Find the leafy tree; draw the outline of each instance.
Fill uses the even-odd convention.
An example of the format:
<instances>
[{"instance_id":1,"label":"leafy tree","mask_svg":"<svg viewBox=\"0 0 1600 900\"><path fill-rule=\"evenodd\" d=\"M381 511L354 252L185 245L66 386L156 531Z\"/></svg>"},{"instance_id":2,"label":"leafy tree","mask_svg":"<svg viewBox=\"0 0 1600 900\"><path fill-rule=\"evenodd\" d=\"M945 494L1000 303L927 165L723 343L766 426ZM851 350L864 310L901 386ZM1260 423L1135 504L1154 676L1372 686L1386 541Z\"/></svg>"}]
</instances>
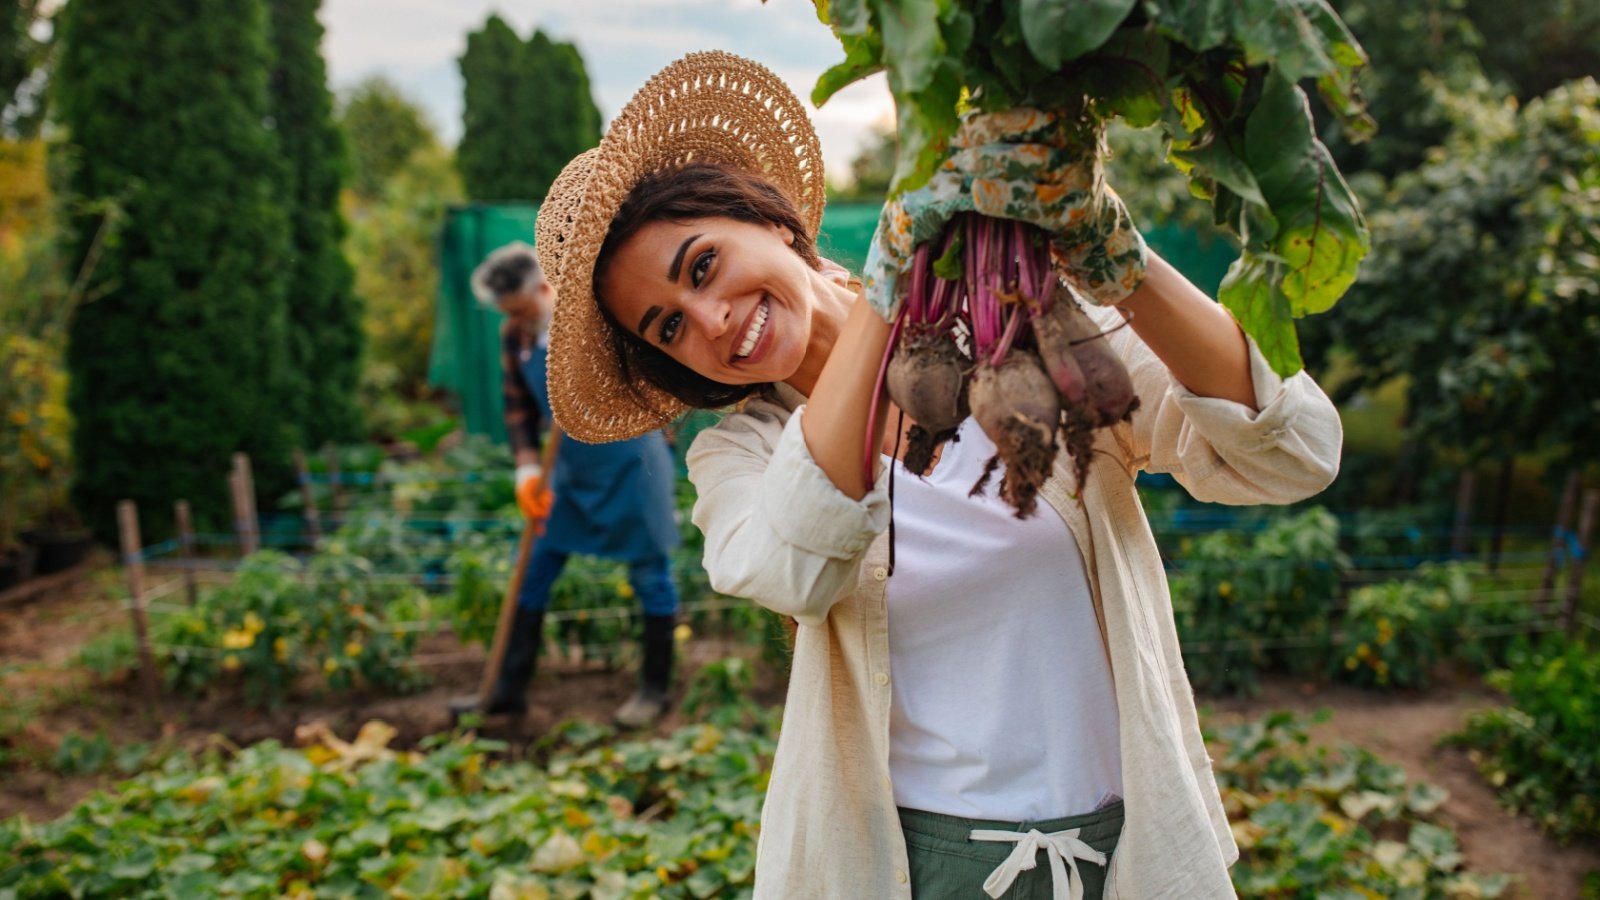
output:
<instances>
[{"instance_id":1,"label":"leafy tree","mask_svg":"<svg viewBox=\"0 0 1600 900\"><path fill-rule=\"evenodd\" d=\"M54 31L44 0L5 0L0 6L0 136L9 138L30 137L36 134L46 112L48 73L53 63Z\"/></svg>"},{"instance_id":2,"label":"leafy tree","mask_svg":"<svg viewBox=\"0 0 1600 900\"><path fill-rule=\"evenodd\" d=\"M532 87L521 84L522 43L512 28L497 15L491 15L482 29L468 34L466 51L459 61L464 90L463 131L457 151L457 162L467 194L474 199L530 199L534 196L520 172L528 155L528 141L537 139L538 132L523 129L520 114L526 88L531 95Z\"/></svg>"},{"instance_id":3,"label":"leafy tree","mask_svg":"<svg viewBox=\"0 0 1600 900\"><path fill-rule=\"evenodd\" d=\"M892 128L879 126L875 128L850 164L850 184L839 193L839 199L847 201L872 202L882 202L887 195L889 186L893 176L897 146L896 135Z\"/></svg>"},{"instance_id":4,"label":"leafy tree","mask_svg":"<svg viewBox=\"0 0 1600 900\"><path fill-rule=\"evenodd\" d=\"M367 410L369 428L384 430L386 421L403 417L391 409L397 398L417 398L425 395L438 280L437 231L447 206L462 200L461 184L448 153L430 138L387 182L376 200L368 202L356 198L348 246L357 271L357 290L367 303L364 325L369 350L362 378L363 407Z\"/></svg>"},{"instance_id":5,"label":"leafy tree","mask_svg":"<svg viewBox=\"0 0 1600 900\"><path fill-rule=\"evenodd\" d=\"M1564 82L1600 72L1600 4L1592 0L1546 0L1524 3L1508 3L1501 0L1458 0L1480 33L1492 39L1484 41L1477 51L1484 67L1494 78L1508 80L1519 99L1528 100L1546 93Z\"/></svg>"},{"instance_id":6,"label":"leafy tree","mask_svg":"<svg viewBox=\"0 0 1600 900\"><path fill-rule=\"evenodd\" d=\"M491 15L483 28L468 35L466 51L459 61L464 83L463 134L456 159L469 197L480 200L540 200L568 160L598 142L601 122L581 57L571 44L557 42L538 30L524 43L502 18Z\"/></svg>"},{"instance_id":7,"label":"leafy tree","mask_svg":"<svg viewBox=\"0 0 1600 900\"><path fill-rule=\"evenodd\" d=\"M81 199L114 198L122 210L122 228L95 268L92 301L78 311L69 334L70 408L75 419L76 505L102 537L114 533L114 504L125 497L138 501L152 533L161 533L176 498L190 499L202 528L228 522L224 473L234 450L252 453L263 494L281 480L289 436L280 416L285 355L285 293L289 256L289 221L278 197L281 185L275 135L267 128L271 62L266 5L258 0L73 0L66 11L56 101L77 159L70 186ZM77 225L76 254L83 256L100 222L84 219Z\"/></svg>"},{"instance_id":8,"label":"leafy tree","mask_svg":"<svg viewBox=\"0 0 1600 900\"><path fill-rule=\"evenodd\" d=\"M1600 441L1600 377L1591 361L1600 343L1600 153L1600 85L1588 78L1564 86L1518 110L1514 102L1494 102L1492 93L1445 98L1458 124L1450 141L1421 168L1400 178L1372 218L1375 250L1351 299L1326 317L1332 339L1354 355L1359 372L1344 390L1348 393L1408 374L1411 427L1431 444L1461 447L1474 460L1558 447L1575 456Z\"/></svg>"},{"instance_id":9,"label":"leafy tree","mask_svg":"<svg viewBox=\"0 0 1600 900\"><path fill-rule=\"evenodd\" d=\"M344 97L339 109L338 120L350 152L351 174L348 184L359 197L367 201L377 200L389 180L405 167L413 155L435 143L434 132L421 108L404 96L394 84L382 76L373 75L356 84Z\"/></svg>"},{"instance_id":10,"label":"leafy tree","mask_svg":"<svg viewBox=\"0 0 1600 900\"><path fill-rule=\"evenodd\" d=\"M1338 11L1373 61L1360 75L1361 89L1367 99L1368 110L1379 126L1375 137L1354 143L1313 93L1322 137L1344 172L1371 171L1390 177L1421 165L1428 149L1442 142L1453 125L1446 110L1437 101L1439 93L1432 85L1441 82L1454 92L1468 89L1483 74L1476 53L1483 41L1464 8L1464 0L1427 0L1404 4L1385 3L1380 0L1338 0Z\"/></svg>"},{"instance_id":11,"label":"leafy tree","mask_svg":"<svg viewBox=\"0 0 1600 900\"><path fill-rule=\"evenodd\" d=\"M362 426L356 400L362 348L361 304L353 291L353 273L341 247L345 226L339 206L340 184L345 170L343 140L332 119L332 102L320 49L323 29L316 17L321 0L270 0L272 33L276 57L271 80L271 109L282 155L283 199L290 209L291 256L288 262L288 380L285 413L298 427L300 439L310 447L359 438Z\"/></svg>"}]
</instances>

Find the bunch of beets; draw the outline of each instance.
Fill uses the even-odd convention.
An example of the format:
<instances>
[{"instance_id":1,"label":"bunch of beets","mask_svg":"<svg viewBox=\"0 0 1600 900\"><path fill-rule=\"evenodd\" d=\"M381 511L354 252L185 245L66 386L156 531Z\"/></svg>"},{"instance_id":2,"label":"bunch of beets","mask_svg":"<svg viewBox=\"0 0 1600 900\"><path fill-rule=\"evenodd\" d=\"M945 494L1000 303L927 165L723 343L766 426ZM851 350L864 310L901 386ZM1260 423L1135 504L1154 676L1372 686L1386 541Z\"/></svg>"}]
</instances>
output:
<instances>
[{"instance_id":1,"label":"bunch of beets","mask_svg":"<svg viewBox=\"0 0 1600 900\"><path fill-rule=\"evenodd\" d=\"M1072 457L1081 491L1092 457L1095 429L1128 420L1138 406L1130 375L1099 329L1052 271L1049 235L1033 225L964 212L953 218L940 237L916 247L905 301L884 358L883 377L891 400L913 421L903 465L920 476L929 471L938 445L954 436L961 422L971 415L998 448L972 493L982 493L999 463L1005 463L999 495L1023 517L1033 514L1039 489L1050 476L1061 445Z\"/></svg>"}]
</instances>

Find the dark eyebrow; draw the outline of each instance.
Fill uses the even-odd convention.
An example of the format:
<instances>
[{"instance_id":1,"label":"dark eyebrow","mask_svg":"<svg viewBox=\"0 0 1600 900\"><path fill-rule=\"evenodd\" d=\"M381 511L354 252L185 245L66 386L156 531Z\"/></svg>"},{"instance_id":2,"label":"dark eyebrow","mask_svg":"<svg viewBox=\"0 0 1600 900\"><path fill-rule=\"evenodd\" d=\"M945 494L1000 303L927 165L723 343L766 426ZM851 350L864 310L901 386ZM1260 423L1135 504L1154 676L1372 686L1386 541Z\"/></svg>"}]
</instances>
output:
<instances>
[{"instance_id":1,"label":"dark eyebrow","mask_svg":"<svg viewBox=\"0 0 1600 900\"><path fill-rule=\"evenodd\" d=\"M661 306L652 306L645 314L642 318L638 327L638 331L641 337L648 337L645 333L651 322L655 320L663 310Z\"/></svg>"},{"instance_id":2,"label":"dark eyebrow","mask_svg":"<svg viewBox=\"0 0 1600 900\"><path fill-rule=\"evenodd\" d=\"M668 280L674 282L678 281L681 266L688 248L703 235L695 234L686 239L679 247L672 261L668 271Z\"/></svg>"}]
</instances>

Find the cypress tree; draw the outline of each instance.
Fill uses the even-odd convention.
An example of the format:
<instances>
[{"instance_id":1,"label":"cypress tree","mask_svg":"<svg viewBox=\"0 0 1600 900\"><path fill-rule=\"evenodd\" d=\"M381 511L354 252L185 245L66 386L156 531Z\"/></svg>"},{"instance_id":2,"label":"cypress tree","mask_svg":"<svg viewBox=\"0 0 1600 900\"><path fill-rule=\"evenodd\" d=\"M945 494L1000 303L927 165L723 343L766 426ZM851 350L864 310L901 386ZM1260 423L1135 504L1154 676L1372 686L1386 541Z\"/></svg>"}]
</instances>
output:
<instances>
[{"instance_id":1,"label":"cypress tree","mask_svg":"<svg viewBox=\"0 0 1600 900\"><path fill-rule=\"evenodd\" d=\"M577 49L571 43L556 42L539 30L523 43L503 20L492 15L482 30L469 34L467 51L460 61L464 84L464 128L457 161L469 196L479 200L502 199L541 200L567 161L599 142L601 116L592 98L587 73Z\"/></svg>"},{"instance_id":2,"label":"cypress tree","mask_svg":"<svg viewBox=\"0 0 1600 900\"><path fill-rule=\"evenodd\" d=\"M288 266L287 322L288 378L285 413L298 427L300 439L308 446L357 440L361 433L361 419L356 400L362 348L361 305L353 290L354 273L341 249L345 226L339 206L339 193L346 166L342 137L335 124L320 47L323 29L316 17L321 0L269 0L275 61L271 81L271 110L282 156L283 202L289 207L291 256Z\"/></svg>"},{"instance_id":3,"label":"cypress tree","mask_svg":"<svg viewBox=\"0 0 1600 900\"><path fill-rule=\"evenodd\" d=\"M286 434L280 411L285 354L285 282L289 223L276 195L280 179L274 134L268 129L270 57L267 9L261 0L75 0L67 7L57 98L76 160L70 187L80 199L114 201L124 213L118 238L99 259L89 302L78 311L69 335L70 407L75 420L75 505L103 537L114 533L114 504L123 497L139 501L149 534L163 534L175 499L191 500L202 528L229 522L225 473L232 451L248 451L256 463L257 483L267 497L286 466ZM78 252L88 250L96 222L87 219L78 225Z\"/></svg>"},{"instance_id":4,"label":"cypress tree","mask_svg":"<svg viewBox=\"0 0 1600 900\"><path fill-rule=\"evenodd\" d=\"M523 104L531 98L519 83L523 75L523 44L508 24L497 15L491 15L481 30L468 34L466 51L459 61L464 87L463 132L458 149L457 163L467 195L474 200L531 199L536 195L528 190L527 180L522 173L529 150L528 141L540 139L523 128Z\"/></svg>"}]
</instances>

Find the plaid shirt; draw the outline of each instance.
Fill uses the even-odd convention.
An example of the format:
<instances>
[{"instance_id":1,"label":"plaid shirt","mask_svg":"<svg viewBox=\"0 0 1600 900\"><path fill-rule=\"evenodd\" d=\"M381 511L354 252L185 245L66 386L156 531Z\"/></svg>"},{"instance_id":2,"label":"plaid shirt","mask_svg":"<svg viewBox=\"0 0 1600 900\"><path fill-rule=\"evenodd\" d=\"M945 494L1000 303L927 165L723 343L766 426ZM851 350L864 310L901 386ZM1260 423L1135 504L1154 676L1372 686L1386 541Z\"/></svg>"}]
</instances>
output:
<instances>
[{"instance_id":1,"label":"plaid shirt","mask_svg":"<svg viewBox=\"0 0 1600 900\"><path fill-rule=\"evenodd\" d=\"M501 341L502 391L505 423L513 453L523 450L538 450L542 443L545 416L533 390L524 377L521 362L523 354L534 351L538 337L508 321L502 325Z\"/></svg>"}]
</instances>

